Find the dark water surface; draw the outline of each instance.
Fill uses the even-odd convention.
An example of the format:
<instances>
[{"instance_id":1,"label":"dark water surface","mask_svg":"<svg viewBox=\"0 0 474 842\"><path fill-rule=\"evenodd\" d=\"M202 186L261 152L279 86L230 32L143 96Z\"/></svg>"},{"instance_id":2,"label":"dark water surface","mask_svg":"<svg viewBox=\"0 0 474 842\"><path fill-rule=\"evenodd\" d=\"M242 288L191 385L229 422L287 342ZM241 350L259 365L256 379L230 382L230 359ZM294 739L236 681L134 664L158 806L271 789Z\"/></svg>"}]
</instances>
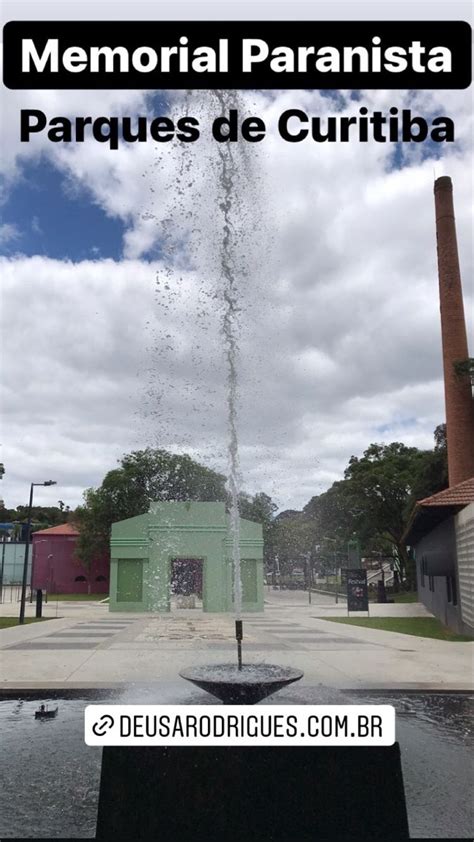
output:
<instances>
[{"instance_id":1,"label":"dark water surface","mask_svg":"<svg viewBox=\"0 0 474 842\"><path fill-rule=\"evenodd\" d=\"M0 788L0 838L19 837L41 838L94 836L102 749L85 746L83 738L83 714L86 704L105 702L103 694L97 697L14 699L0 701L0 730L2 782ZM472 694L405 693L344 694L324 688L303 688L282 692L265 703L270 704L329 704L356 703L393 704L397 712L397 738L401 746L403 769L411 837L472 837L474 829L472 799L474 776L472 745ZM213 703L212 697L199 693L190 693L177 686L158 693L153 689L128 692L110 697L110 702L125 703ZM33 713L41 702L60 705L57 718L49 721L36 721Z\"/></svg>"}]
</instances>

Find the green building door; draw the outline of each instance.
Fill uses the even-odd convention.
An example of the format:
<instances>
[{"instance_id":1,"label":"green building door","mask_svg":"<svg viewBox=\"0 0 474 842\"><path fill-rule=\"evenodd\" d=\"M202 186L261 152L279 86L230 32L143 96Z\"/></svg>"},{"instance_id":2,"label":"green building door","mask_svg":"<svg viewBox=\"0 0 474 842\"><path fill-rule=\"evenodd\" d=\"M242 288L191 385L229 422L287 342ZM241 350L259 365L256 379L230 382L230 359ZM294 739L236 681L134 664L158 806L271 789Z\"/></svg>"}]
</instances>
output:
<instances>
[{"instance_id":1,"label":"green building door","mask_svg":"<svg viewBox=\"0 0 474 842\"><path fill-rule=\"evenodd\" d=\"M143 599L143 563L141 559L123 559L118 561L117 578L117 602L136 603L141 603Z\"/></svg>"}]
</instances>

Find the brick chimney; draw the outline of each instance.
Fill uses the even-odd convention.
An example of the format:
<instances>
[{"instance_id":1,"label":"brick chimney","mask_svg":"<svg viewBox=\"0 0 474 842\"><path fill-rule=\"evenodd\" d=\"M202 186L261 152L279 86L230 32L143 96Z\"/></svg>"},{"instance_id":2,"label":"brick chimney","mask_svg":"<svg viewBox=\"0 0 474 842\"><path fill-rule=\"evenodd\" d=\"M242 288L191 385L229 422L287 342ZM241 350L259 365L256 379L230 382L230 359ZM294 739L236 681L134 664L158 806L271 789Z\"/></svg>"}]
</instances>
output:
<instances>
[{"instance_id":1,"label":"brick chimney","mask_svg":"<svg viewBox=\"0 0 474 842\"><path fill-rule=\"evenodd\" d=\"M454 369L454 363L468 359L468 350L455 224L452 183L450 177L444 176L437 179L434 186L441 323L445 394L449 486L453 486L474 476L474 404L469 376L458 376Z\"/></svg>"}]
</instances>

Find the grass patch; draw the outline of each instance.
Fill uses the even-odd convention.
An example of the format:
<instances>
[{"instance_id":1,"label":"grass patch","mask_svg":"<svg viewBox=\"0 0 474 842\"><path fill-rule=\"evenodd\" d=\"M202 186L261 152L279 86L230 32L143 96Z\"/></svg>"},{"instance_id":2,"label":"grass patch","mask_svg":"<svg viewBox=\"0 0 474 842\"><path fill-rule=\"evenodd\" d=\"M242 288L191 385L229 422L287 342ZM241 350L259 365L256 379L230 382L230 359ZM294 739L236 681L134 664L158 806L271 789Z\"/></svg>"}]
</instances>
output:
<instances>
[{"instance_id":1,"label":"grass patch","mask_svg":"<svg viewBox=\"0 0 474 842\"><path fill-rule=\"evenodd\" d=\"M5 628L13 627L19 625L18 617L0 617L0 629ZM52 618L48 618L44 617L42 618L25 618L24 623L28 624L45 621Z\"/></svg>"},{"instance_id":2,"label":"grass patch","mask_svg":"<svg viewBox=\"0 0 474 842\"><path fill-rule=\"evenodd\" d=\"M54 601L99 601L104 599L108 597L108 594L48 594L48 603Z\"/></svg>"},{"instance_id":3,"label":"grass patch","mask_svg":"<svg viewBox=\"0 0 474 842\"><path fill-rule=\"evenodd\" d=\"M323 619L333 622L336 622L344 624L400 633L415 636L454 642L462 642L473 641L474 637L470 637L457 634L446 627L437 619L433 617L425 617L405 618L391 617L384 618L378 617L360 618L344 617L346 618L327 617Z\"/></svg>"}]
</instances>

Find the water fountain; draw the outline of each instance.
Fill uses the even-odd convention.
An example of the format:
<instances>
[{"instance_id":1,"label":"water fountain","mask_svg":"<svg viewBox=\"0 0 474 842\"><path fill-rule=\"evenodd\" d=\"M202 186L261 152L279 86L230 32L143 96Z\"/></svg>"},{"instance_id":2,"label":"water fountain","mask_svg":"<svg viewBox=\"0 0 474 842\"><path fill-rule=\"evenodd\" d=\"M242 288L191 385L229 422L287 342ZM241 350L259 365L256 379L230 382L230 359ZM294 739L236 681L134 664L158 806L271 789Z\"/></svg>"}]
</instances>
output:
<instances>
[{"instance_id":1,"label":"water fountain","mask_svg":"<svg viewBox=\"0 0 474 842\"><path fill-rule=\"evenodd\" d=\"M100 842L155 839L214 840L243 838L248 842L300 840L306 842L319 838L335 838L348 841L359 835L366 839L407 839L408 830L398 745L368 748L257 745L251 746L184 746L104 747L96 839ZM239 453L237 430L237 377L239 296L238 281L243 276L234 248L237 187L241 176L231 143L217 145L219 160L218 178L221 194L214 210L221 212L220 265L218 297L224 306L222 326L223 344L227 370L227 401L230 520L237 662L191 667L180 672L181 677L228 704L255 704L303 677L302 671L272 664L247 664L243 657L242 581L240 568ZM224 113L236 107L236 91L215 93Z\"/></svg>"},{"instance_id":2,"label":"water fountain","mask_svg":"<svg viewBox=\"0 0 474 842\"><path fill-rule=\"evenodd\" d=\"M243 664L242 657L243 623L242 619L235 619L235 633L237 644L237 663L197 666L180 671L180 676L219 699L226 704L255 704L303 677L303 672L297 669L271 664Z\"/></svg>"},{"instance_id":3,"label":"water fountain","mask_svg":"<svg viewBox=\"0 0 474 842\"><path fill-rule=\"evenodd\" d=\"M262 663L244 665L240 668L234 664L226 664L191 667L180 672L180 676L218 698L225 704L255 704L303 677L303 672L297 669L271 664Z\"/></svg>"}]
</instances>

